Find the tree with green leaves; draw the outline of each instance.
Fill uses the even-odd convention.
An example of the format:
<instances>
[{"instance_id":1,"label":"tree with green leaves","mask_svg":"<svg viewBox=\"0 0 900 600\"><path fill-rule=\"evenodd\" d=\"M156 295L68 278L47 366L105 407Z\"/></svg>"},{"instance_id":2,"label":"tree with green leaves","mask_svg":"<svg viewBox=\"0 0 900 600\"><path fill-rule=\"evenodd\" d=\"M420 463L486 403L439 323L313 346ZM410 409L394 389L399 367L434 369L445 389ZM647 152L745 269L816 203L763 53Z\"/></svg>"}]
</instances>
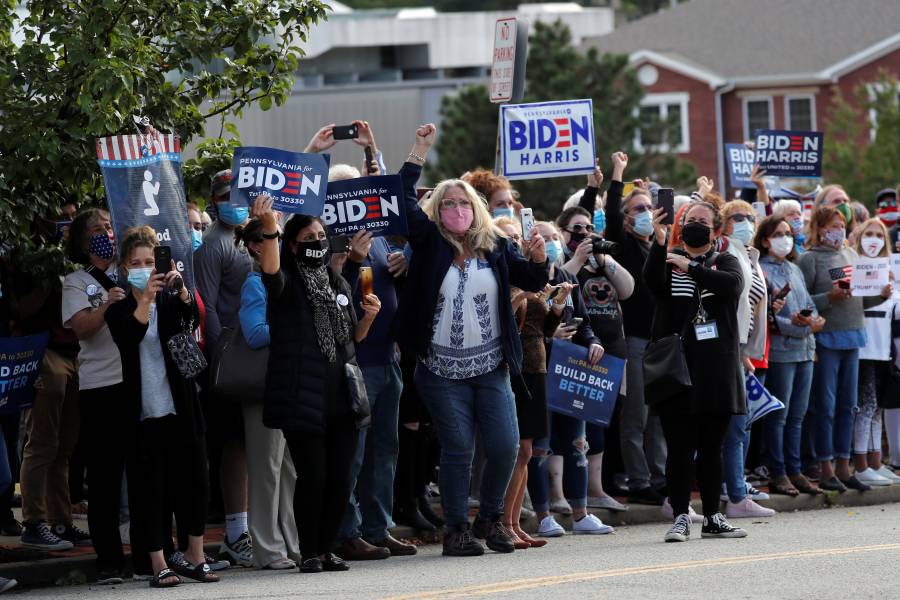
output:
<instances>
[{"instance_id":1,"label":"tree with green leaves","mask_svg":"<svg viewBox=\"0 0 900 600\"><path fill-rule=\"evenodd\" d=\"M582 55L573 47L570 30L561 21L550 24L536 22L530 34L524 102L532 102L588 98L593 100L597 152L607 173L611 171L609 155L621 149L630 155L629 175L650 177L672 187L690 187L696 178L694 166L658 149L671 136L675 123L640 119L637 111L643 92L634 72L628 65L627 56L606 54L600 57L594 48ZM478 167L489 168L494 167L499 106L490 103L485 86L470 86L454 96L445 97L442 106L442 125L436 146L438 162L428 165L428 176L432 180L454 177ZM533 208L541 218L556 217L566 196L585 185L584 176L516 181L515 186L528 206ZM649 139L659 140L657 146L645 144L645 152L637 153L634 149L635 130L639 127Z\"/></svg>"},{"instance_id":2,"label":"tree with green leaves","mask_svg":"<svg viewBox=\"0 0 900 600\"><path fill-rule=\"evenodd\" d=\"M827 181L841 184L852 198L873 207L876 193L882 189L897 186L900 181L900 98L898 94L898 80L894 75L882 70L876 81L858 84L849 101L838 89L832 99L830 114L825 130L825 140L824 169ZM874 123L870 119L871 114L874 118Z\"/></svg>"},{"instance_id":3,"label":"tree with green leaves","mask_svg":"<svg viewBox=\"0 0 900 600\"><path fill-rule=\"evenodd\" d=\"M298 45L308 38L310 27L325 18L327 5L317 0L163 0L33 0L21 4L13 0L0 0L0 238L5 246L23 249L33 263L58 272L63 266L62 252L33 231L31 224L55 213L64 199L74 197L91 204L103 199L103 185L94 150L94 138L112 134L135 133L132 115L146 115L158 130L179 133L184 144L204 133L209 122L220 137L228 117L255 103L265 110L288 99L302 52ZM211 140L207 148L212 151L226 142Z\"/></svg>"}]
</instances>

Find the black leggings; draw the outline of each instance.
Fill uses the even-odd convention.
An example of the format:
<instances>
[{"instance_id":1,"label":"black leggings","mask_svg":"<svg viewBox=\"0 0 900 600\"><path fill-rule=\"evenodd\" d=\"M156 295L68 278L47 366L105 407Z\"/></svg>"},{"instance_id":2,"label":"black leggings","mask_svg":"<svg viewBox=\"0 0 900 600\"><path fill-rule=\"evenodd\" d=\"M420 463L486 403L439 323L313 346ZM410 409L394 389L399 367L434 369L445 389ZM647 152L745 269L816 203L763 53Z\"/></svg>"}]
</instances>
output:
<instances>
[{"instance_id":1,"label":"black leggings","mask_svg":"<svg viewBox=\"0 0 900 600\"><path fill-rule=\"evenodd\" d=\"M358 436L354 418L350 416L327 418L325 435L319 435L287 430L282 430L298 473L293 502L294 513L298 528L301 555L305 559L326 554L332 550L352 491L351 467L356 451Z\"/></svg>"},{"instance_id":2,"label":"black leggings","mask_svg":"<svg viewBox=\"0 0 900 600\"><path fill-rule=\"evenodd\" d=\"M722 447L731 417L730 415L679 415L679 416L660 416L667 447L666 475L669 499L673 509L674 515L687 514L695 475L695 466L705 516L711 516L719 512L722 477Z\"/></svg>"}]
</instances>

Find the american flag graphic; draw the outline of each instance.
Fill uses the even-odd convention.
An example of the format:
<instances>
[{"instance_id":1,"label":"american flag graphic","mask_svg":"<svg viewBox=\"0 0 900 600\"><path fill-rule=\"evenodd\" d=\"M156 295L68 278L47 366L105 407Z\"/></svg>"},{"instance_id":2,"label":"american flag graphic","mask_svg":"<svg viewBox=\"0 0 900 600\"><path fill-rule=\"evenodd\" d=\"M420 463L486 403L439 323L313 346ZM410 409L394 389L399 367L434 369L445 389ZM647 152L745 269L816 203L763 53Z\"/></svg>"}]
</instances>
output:
<instances>
[{"instance_id":1,"label":"american flag graphic","mask_svg":"<svg viewBox=\"0 0 900 600\"><path fill-rule=\"evenodd\" d=\"M134 161L164 153L181 153L180 136L169 134L161 134L157 137L136 134L112 136L97 138L96 143L97 159L107 161Z\"/></svg>"},{"instance_id":2,"label":"american flag graphic","mask_svg":"<svg viewBox=\"0 0 900 600\"><path fill-rule=\"evenodd\" d=\"M566 118L557 118L553 120L557 127L557 132L558 140L555 147L559 148L570 147L571 145L571 138L570 121Z\"/></svg>"},{"instance_id":3,"label":"american flag graphic","mask_svg":"<svg viewBox=\"0 0 900 600\"><path fill-rule=\"evenodd\" d=\"M829 274L832 282L840 281L841 280L850 279L852 275L853 269L852 265L845 265L847 266L833 268L829 270Z\"/></svg>"}]
</instances>

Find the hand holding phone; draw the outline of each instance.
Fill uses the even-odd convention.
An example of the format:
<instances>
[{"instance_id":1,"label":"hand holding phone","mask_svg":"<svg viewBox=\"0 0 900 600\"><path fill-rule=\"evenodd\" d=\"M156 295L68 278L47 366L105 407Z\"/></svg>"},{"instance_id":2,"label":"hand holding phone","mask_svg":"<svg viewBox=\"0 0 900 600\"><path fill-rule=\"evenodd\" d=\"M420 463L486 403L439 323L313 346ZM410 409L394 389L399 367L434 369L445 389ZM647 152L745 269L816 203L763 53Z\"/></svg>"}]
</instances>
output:
<instances>
[{"instance_id":1,"label":"hand holding phone","mask_svg":"<svg viewBox=\"0 0 900 600\"><path fill-rule=\"evenodd\" d=\"M799 315L803 317L808 318L813 314L813 309L811 308L807 308L800 311L799 310Z\"/></svg>"},{"instance_id":2,"label":"hand holding phone","mask_svg":"<svg viewBox=\"0 0 900 600\"><path fill-rule=\"evenodd\" d=\"M359 267L359 277L361 293L363 297L374 294L374 288L372 267Z\"/></svg>"},{"instance_id":3,"label":"hand holding phone","mask_svg":"<svg viewBox=\"0 0 900 600\"><path fill-rule=\"evenodd\" d=\"M522 229L523 242L528 243L531 238L531 232L535 224L535 221L532 209L528 208L523 208L520 212L520 217Z\"/></svg>"},{"instance_id":4,"label":"hand holding phone","mask_svg":"<svg viewBox=\"0 0 900 600\"><path fill-rule=\"evenodd\" d=\"M773 297L773 301L782 300L786 298L787 294L791 291L791 287L789 283L786 283L784 287Z\"/></svg>"},{"instance_id":5,"label":"hand holding phone","mask_svg":"<svg viewBox=\"0 0 900 600\"><path fill-rule=\"evenodd\" d=\"M359 133L358 127L355 123L350 125L340 126L335 126L333 129L333 139L337 140L354 139L358 137Z\"/></svg>"},{"instance_id":6,"label":"hand holding phone","mask_svg":"<svg viewBox=\"0 0 900 600\"><path fill-rule=\"evenodd\" d=\"M671 188L659 188L657 194L657 208L667 211L665 217L661 222L662 225L670 225L674 224L674 190Z\"/></svg>"},{"instance_id":7,"label":"hand holding phone","mask_svg":"<svg viewBox=\"0 0 900 600\"><path fill-rule=\"evenodd\" d=\"M170 246L161 245L154 248L154 260L155 262L154 267L156 274L166 275L171 269L171 264L172 258Z\"/></svg>"}]
</instances>

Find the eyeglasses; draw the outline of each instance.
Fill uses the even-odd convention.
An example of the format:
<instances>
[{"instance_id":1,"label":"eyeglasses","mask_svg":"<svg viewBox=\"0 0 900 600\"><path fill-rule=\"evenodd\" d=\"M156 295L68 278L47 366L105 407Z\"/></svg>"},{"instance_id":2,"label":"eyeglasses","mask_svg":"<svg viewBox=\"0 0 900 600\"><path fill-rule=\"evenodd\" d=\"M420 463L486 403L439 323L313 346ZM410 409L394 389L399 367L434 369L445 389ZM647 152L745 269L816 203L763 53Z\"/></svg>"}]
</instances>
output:
<instances>
[{"instance_id":1,"label":"eyeglasses","mask_svg":"<svg viewBox=\"0 0 900 600\"><path fill-rule=\"evenodd\" d=\"M455 209L458 208L470 208L471 204L469 200L461 199L462 200L446 199L441 201L441 208Z\"/></svg>"},{"instance_id":2,"label":"eyeglasses","mask_svg":"<svg viewBox=\"0 0 900 600\"><path fill-rule=\"evenodd\" d=\"M571 229L565 229L570 233L575 233L592 232L596 229L593 224L581 224L579 223L570 225Z\"/></svg>"},{"instance_id":3,"label":"eyeglasses","mask_svg":"<svg viewBox=\"0 0 900 600\"><path fill-rule=\"evenodd\" d=\"M740 213L736 213L731 215L730 219L735 222L742 222L746 220L751 223L755 223L756 219L755 215L751 215Z\"/></svg>"}]
</instances>

